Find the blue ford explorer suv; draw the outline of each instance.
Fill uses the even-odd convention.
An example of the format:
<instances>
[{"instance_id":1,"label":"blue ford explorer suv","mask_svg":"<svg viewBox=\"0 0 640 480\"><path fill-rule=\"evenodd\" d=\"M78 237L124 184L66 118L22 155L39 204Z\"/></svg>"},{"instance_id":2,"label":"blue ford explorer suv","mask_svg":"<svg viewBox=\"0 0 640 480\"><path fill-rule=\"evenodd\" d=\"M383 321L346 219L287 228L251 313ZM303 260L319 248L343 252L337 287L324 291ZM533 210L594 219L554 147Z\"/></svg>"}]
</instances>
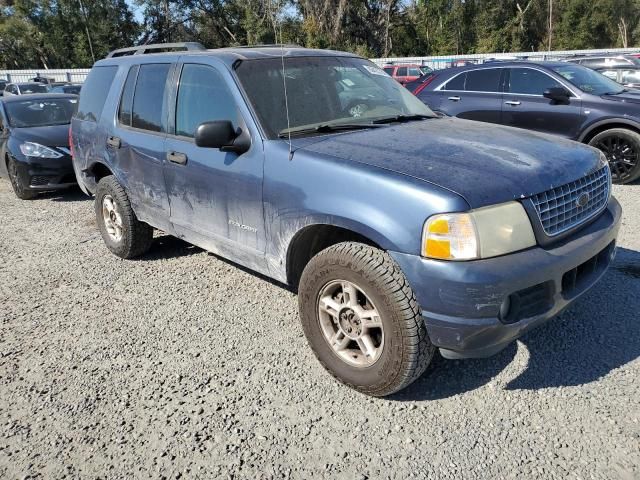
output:
<instances>
[{"instance_id":1,"label":"blue ford explorer suv","mask_svg":"<svg viewBox=\"0 0 640 480\"><path fill-rule=\"evenodd\" d=\"M552 136L453 118L441 118L371 62L347 53L288 47L232 48L208 51L196 44L148 46L116 51L94 65L83 88L71 131L75 172L82 189L95 196L95 214L105 244L116 255L126 259L144 254L151 245L153 229L159 229L297 289L302 326L311 347L324 367L340 381L370 395L385 396L406 387L426 370L437 347L446 358L482 357L494 354L527 331L556 316L602 277L613 257L622 208L611 194L611 174L604 156L590 147Z\"/></svg>"}]
</instances>

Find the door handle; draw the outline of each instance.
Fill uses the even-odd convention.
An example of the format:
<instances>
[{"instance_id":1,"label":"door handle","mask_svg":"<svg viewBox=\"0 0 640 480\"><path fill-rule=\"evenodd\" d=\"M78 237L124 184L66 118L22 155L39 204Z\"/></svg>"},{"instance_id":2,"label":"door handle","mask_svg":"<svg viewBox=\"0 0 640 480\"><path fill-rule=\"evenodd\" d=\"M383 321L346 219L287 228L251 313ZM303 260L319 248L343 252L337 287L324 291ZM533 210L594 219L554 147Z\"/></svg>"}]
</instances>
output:
<instances>
[{"instance_id":1,"label":"door handle","mask_svg":"<svg viewBox=\"0 0 640 480\"><path fill-rule=\"evenodd\" d=\"M448 97L448 100L457 102L460 101L461 98L458 96L451 96L453 97Z\"/></svg>"},{"instance_id":2,"label":"door handle","mask_svg":"<svg viewBox=\"0 0 640 480\"><path fill-rule=\"evenodd\" d=\"M115 136L109 136L107 140L107 145L113 148L118 149L121 147L121 139Z\"/></svg>"},{"instance_id":3,"label":"door handle","mask_svg":"<svg viewBox=\"0 0 640 480\"><path fill-rule=\"evenodd\" d=\"M505 104L513 106L517 106L521 104L521 102L519 101L505 101Z\"/></svg>"},{"instance_id":4,"label":"door handle","mask_svg":"<svg viewBox=\"0 0 640 480\"><path fill-rule=\"evenodd\" d=\"M187 155L183 153L172 151L171 152L167 152L166 157L168 161L177 164L181 165L185 165L187 162Z\"/></svg>"}]
</instances>

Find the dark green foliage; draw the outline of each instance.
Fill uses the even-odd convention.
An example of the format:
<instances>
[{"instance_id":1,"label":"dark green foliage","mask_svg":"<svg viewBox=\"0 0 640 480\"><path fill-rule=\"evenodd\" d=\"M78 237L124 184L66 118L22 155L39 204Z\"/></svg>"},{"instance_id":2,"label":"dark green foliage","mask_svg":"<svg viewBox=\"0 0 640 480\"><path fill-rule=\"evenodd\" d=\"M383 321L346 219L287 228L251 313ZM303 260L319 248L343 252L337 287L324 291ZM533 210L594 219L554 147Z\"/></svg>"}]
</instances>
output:
<instances>
[{"instance_id":1,"label":"dark green foliage","mask_svg":"<svg viewBox=\"0 0 640 480\"><path fill-rule=\"evenodd\" d=\"M578 49L633 46L640 45L640 0L129 0L0 0L0 68L56 68L87 67L112 49L144 43L187 41L198 41L210 48L238 45L283 42L318 48L329 48L353 51L365 56L416 56L540 50L553 49ZM140 19L133 18L132 5L140 11ZM552 6L550 39L550 1Z\"/></svg>"}]
</instances>

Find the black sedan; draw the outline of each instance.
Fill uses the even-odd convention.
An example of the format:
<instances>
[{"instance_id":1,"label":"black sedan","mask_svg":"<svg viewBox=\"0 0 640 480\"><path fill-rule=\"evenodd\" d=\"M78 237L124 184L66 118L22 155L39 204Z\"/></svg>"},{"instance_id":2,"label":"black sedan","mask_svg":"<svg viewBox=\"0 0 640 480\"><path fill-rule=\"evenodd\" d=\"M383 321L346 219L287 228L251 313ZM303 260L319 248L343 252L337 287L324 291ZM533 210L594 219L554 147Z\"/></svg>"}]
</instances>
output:
<instances>
[{"instance_id":1,"label":"black sedan","mask_svg":"<svg viewBox=\"0 0 640 480\"><path fill-rule=\"evenodd\" d=\"M452 116L528 129L560 136L592 145L605 153L610 164L614 183L628 183L640 177L640 91L629 90L589 68L566 62L504 62L435 71L406 86L433 110Z\"/></svg>"},{"instance_id":2,"label":"black sedan","mask_svg":"<svg viewBox=\"0 0 640 480\"><path fill-rule=\"evenodd\" d=\"M56 94L34 94L26 96L17 96L1 97L0 103L0 176L8 176L17 197L23 199L33 199L39 192L63 189L77 184L72 164L68 136L70 120L77 107L78 97L74 95Z\"/></svg>"}]
</instances>

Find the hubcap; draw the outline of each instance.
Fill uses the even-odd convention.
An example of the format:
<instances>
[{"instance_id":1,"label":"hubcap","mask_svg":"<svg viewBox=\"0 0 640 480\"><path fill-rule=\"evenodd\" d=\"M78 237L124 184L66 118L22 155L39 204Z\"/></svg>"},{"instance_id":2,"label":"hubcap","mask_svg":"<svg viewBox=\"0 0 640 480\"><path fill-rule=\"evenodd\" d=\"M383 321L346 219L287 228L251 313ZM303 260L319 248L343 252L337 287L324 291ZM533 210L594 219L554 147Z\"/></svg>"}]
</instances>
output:
<instances>
[{"instance_id":1,"label":"hubcap","mask_svg":"<svg viewBox=\"0 0 640 480\"><path fill-rule=\"evenodd\" d=\"M319 323L325 339L337 356L350 365L358 367L367 367L372 365L380 358L384 345L384 334L383 325L377 309L363 290L353 283L342 280L335 280L324 286L320 293L318 303Z\"/></svg>"},{"instance_id":2,"label":"hubcap","mask_svg":"<svg viewBox=\"0 0 640 480\"><path fill-rule=\"evenodd\" d=\"M612 179L615 182L620 182L631 176L638 163L639 157L638 145L626 138L614 135L609 135L600 140L595 146L603 152L607 158L611 169Z\"/></svg>"},{"instance_id":3,"label":"hubcap","mask_svg":"<svg viewBox=\"0 0 640 480\"><path fill-rule=\"evenodd\" d=\"M104 195L102 202L102 215L106 231L110 238L115 242L119 242L122 240L123 230L122 218L119 211L118 206L111 195Z\"/></svg>"}]
</instances>

